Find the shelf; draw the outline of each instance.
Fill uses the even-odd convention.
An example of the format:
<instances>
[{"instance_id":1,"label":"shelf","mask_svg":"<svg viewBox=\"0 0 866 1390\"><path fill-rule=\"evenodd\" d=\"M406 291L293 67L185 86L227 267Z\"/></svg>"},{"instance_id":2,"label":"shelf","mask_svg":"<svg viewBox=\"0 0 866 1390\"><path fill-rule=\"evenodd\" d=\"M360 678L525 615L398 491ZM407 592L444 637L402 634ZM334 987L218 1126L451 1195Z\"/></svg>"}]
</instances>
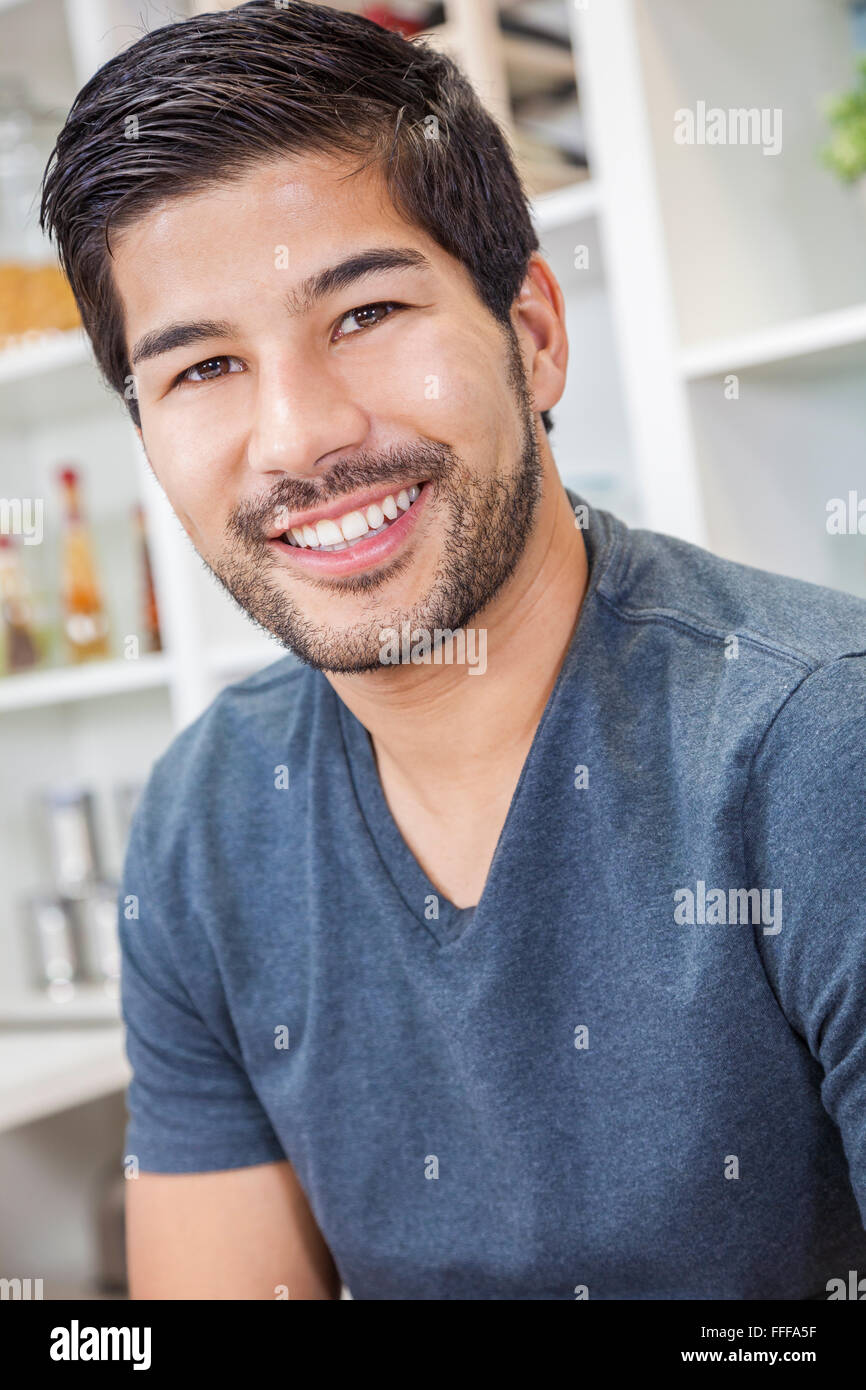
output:
<instances>
[{"instance_id":1,"label":"shelf","mask_svg":"<svg viewBox=\"0 0 866 1390\"><path fill-rule=\"evenodd\" d=\"M0 386L17 382L70 366L78 366L90 360L92 355L88 340L82 328L69 331L43 334L39 337L8 347L0 352Z\"/></svg>"},{"instance_id":2,"label":"shelf","mask_svg":"<svg viewBox=\"0 0 866 1390\"><path fill-rule=\"evenodd\" d=\"M507 68L518 74L527 74L554 82L575 81L574 57L570 48L539 36L534 38L506 31L500 34L501 51Z\"/></svg>"},{"instance_id":3,"label":"shelf","mask_svg":"<svg viewBox=\"0 0 866 1390\"><path fill-rule=\"evenodd\" d=\"M686 380L695 380L759 366L788 361L866 342L866 304L859 304L846 309L810 316L774 327L691 347L679 354L680 371Z\"/></svg>"},{"instance_id":4,"label":"shelf","mask_svg":"<svg viewBox=\"0 0 866 1390\"><path fill-rule=\"evenodd\" d=\"M546 231L598 215L602 207L602 189L598 180L587 178L567 186L541 195L531 203L531 215L538 231Z\"/></svg>"},{"instance_id":5,"label":"shelf","mask_svg":"<svg viewBox=\"0 0 866 1390\"><path fill-rule=\"evenodd\" d=\"M55 705L164 686L171 680L172 664L164 652L144 655L135 661L116 660L90 663L79 667L58 668L0 678L0 712L5 713Z\"/></svg>"},{"instance_id":6,"label":"shelf","mask_svg":"<svg viewBox=\"0 0 866 1390\"><path fill-rule=\"evenodd\" d=\"M122 420L126 415L123 403L116 398L102 378L84 330L80 328L64 332L45 333L0 350L0 408L4 429L30 431L36 423L40 430L52 430L99 411L105 419L106 405Z\"/></svg>"},{"instance_id":7,"label":"shelf","mask_svg":"<svg viewBox=\"0 0 866 1390\"><path fill-rule=\"evenodd\" d=\"M117 1023L98 1027L70 1027L65 1030L24 1028L0 1031L0 1133L126 1088L131 1073L123 1049L123 1027Z\"/></svg>"},{"instance_id":8,"label":"shelf","mask_svg":"<svg viewBox=\"0 0 866 1390\"><path fill-rule=\"evenodd\" d=\"M825 108L829 96L852 89L856 48L851 26L852 6L843 0L764 0L759 4L719 4L717 0L692 0L687 4L656 3L633 5L657 191L664 228L676 319L683 345L773 333L777 325L830 315L866 300L866 240L861 192L844 184L825 167L819 152L831 136ZM733 127L730 112L761 110L761 132ZM725 117L712 135L697 112L724 111ZM678 129L678 112L692 112L694 129Z\"/></svg>"},{"instance_id":9,"label":"shelf","mask_svg":"<svg viewBox=\"0 0 866 1390\"><path fill-rule=\"evenodd\" d=\"M71 1024L86 1025L98 1025L120 1021L120 1004L118 987L114 985L111 990L104 986L89 982L76 984L71 995L65 999L52 999L46 990L38 990L32 987L6 995L0 994L0 1028L46 1026L65 1028Z\"/></svg>"}]
</instances>

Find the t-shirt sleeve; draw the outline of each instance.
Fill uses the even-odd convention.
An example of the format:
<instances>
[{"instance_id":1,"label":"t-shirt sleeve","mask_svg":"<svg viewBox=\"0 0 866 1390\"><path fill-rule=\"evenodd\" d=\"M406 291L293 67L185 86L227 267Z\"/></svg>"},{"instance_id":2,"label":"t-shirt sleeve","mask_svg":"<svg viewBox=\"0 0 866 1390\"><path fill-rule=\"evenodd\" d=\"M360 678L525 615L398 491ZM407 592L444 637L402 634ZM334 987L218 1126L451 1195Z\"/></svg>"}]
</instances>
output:
<instances>
[{"instance_id":1,"label":"t-shirt sleeve","mask_svg":"<svg viewBox=\"0 0 866 1390\"><path fill-rule=\"evenodd\" d=\"M184 950L170 929L172 904L157 902L151 890L141 808L133 824L126 856L118 911L121 955L121 1003L126 1032L126 1050L132 1073L127 1099L128 1117L124 1154L135 1157L141 1171L168 1173L228 1170L287 1158L238 1055L210 1029L193 1002L178 965Z\"/></svg>"},{"instance_id":2,"label":"t-shirt sleeve","mask_svg":"<svg viewBox=\"0 0 866 1390\"><path fill-rule=\"evenodd\" d=\"M781 928L775 935L757 928L756 937L770 984L786 1017L823 1068L822 1103L840 1131L861 1216L866 1227L866 653L837 658L809 675L782 706L756 752L744 805L744 844L752 885L781 892Z\"/></svg>"}]
</instances>

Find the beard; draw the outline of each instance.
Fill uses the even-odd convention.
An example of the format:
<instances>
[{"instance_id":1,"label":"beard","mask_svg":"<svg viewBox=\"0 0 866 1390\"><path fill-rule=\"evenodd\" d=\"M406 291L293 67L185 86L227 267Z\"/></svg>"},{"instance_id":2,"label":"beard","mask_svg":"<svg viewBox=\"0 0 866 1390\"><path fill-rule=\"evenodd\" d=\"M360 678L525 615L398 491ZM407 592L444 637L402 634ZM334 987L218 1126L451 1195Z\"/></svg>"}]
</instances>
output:
<instances>
[{"instance_id":1,"label":"beard","mask_svg":"<svg viewBox=\"0 0 866 1390\"><path fill-rule=\"evenodd\" d=\"M431 633L460 630L488 606L514 572L527 543L542 491L543 470L517 337L505 329L510 346L509 379L516 395L522 428L521 451L510 470L488 476L475 474L446 444L424 439L377 454L360 453L333 466L319 484L286 476L264 502L242 504L231 513L227 525L228 546L221 558L204 562L244 612L311 668L332 673L351 674L382 669L382 628L402 631L403 622ZM341 593L363 596L362 607L371 615L347 628L313 623L277 579L278 562L264 537L277 512L298 513L379 482L394 493L423 478L432 491L424 507L430 519L444 522L442 555L426 595L408 608L383 609L380 596L388 584L412 566L411 547L374 570L329 579L298 573L296 582L328 593L337 607Z\"/></svg>"}]
</instances>

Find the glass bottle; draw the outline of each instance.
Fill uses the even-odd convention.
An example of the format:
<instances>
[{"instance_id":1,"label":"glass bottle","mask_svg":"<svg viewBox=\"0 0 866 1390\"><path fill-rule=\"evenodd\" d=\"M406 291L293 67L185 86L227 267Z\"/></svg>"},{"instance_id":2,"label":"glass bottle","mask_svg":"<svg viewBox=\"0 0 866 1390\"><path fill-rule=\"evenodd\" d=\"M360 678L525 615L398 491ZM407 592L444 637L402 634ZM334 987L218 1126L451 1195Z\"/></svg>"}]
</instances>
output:
<instances>
[{"instance_id":1,"label":"glass bottle","mask_svg":"<svg viewBox=\"0 0 866 1390\"><path fill-rule=\"evenodd\" d=\"M133 524L138 540L141 568L141 611L145 650L151 652L160 652L162 648L157 601L153 579L143 508L140 503L133 507Z\"/></svg>"},{"instance_id":2,"label":"glass bottle","mask_svg":"<svg viewBox=\"0 0 866 1390\"><path fill-rule=\"evenodd\" d=\"M92 543L83 512L79 473L75 468L67 467L60 472L63 511L61 602L63 627L68 657L74 663L108 657L110 653L107 616L99 582Z\"/></svg>"}]
</instances>

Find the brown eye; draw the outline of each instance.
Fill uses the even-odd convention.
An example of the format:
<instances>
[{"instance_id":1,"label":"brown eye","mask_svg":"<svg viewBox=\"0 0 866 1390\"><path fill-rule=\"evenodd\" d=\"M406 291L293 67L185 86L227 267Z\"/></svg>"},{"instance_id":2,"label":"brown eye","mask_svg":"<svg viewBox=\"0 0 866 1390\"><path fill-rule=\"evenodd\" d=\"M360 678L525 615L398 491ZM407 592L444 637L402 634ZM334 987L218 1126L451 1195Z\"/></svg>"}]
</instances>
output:
<instances>
[{"instance_id":1,"label":"brown eye","mask_svg":"<svg viewBox=\"0 0 866 1390\"><path fill-rule=\"evenodd\" d=\"M383 302L360 306L350 311L339 321L338 332L338 337L343 337L373 326L388 317L400 306L392 302ZM354 322L355 326L346 328L345 325L350 325Z\"/></svg>"},{"instance_id":2,"label":"brown eye","mask_svg":"<svg viewBox=\"0 0 866 1390\"><path fill-rule=\"evenodd\" d=\"M194 384L198 382L213 380L234 370L230 365L224 371L223 364L240 363L240 359L227 356L217 356L198 363L183 372L178 379L178 384L189 382Z\"/></svg>"}]
</instances>

